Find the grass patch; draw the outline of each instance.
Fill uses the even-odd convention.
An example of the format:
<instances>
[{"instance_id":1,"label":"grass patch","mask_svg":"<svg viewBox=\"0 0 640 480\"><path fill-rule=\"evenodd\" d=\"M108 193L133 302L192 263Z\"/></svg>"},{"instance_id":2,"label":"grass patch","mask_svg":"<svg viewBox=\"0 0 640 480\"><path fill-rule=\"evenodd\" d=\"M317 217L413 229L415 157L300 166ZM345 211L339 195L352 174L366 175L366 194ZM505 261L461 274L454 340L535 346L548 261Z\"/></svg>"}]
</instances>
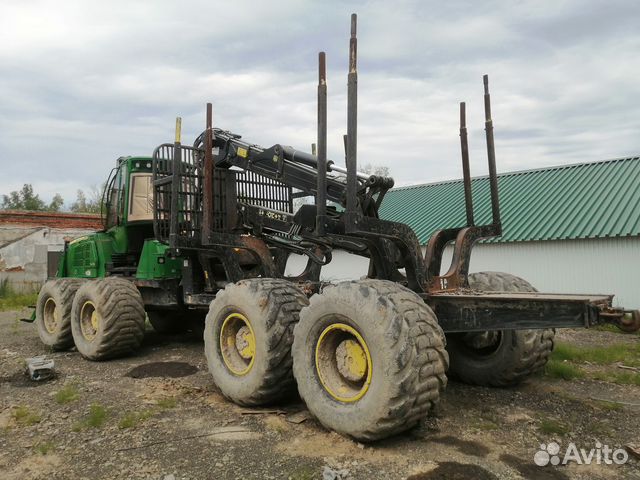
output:
<instances>
[{"instance_id":1,"label":"grass patch","mask_svg":"<svg viewBox=\"0 0 640 480\"><path fill-rule=\"evenodd\" d=\"M36 304L38 293L30 293L24 294L15 292L8 283L8 279L0 280L0 311L15 310L20 309Z\"/></svg>"},{"instance_id":2,"label":"grass patch","mask_svg":"<svg viewBox=\"0 0 640 480\"><path fill-rule=\"evenodd\" d=\"M592 375L594 379L617 384L624 385L633 385L640 386L640 373L630 372L597 372Z\"/></svg>"},{"instance_id":3,"label":"grass patch","mask_svg":"<svg viewBox=\"0 0 640 480\"><path fill-rule=\"evenodd\" d=\"M617 344L595 347L584 347L558 342L545 369L545 376L569 380L586 377L597 380L624 385L640 385L640 373L629 371L606 371L588 372L576 364L581 363L602 366L612 366L618 363L635 367L640 366L640 344Z\"/></svg>"},{"instance_id":4,"label":"grass patch","mask_svg":"<svg viewBox=\"0 0 640 480\"><path fill-rule=\"evenodd\" d=\"M558 341L553 351L550 359L560 361L587 362L599 365L608 365L619 362L632 366L640 365L640 344L616 344L600 347L585 347L577 346Z\"/></svg>"},{"instance_id":5,"label":"grass patch","mask_svg":"<svg viewBox=\"0 0 640 480\"><path fill-rule=\"evenodd\" d=\"M40 422L42 418L40 414L31 411L28 407L24 406L19 406L12 412L12 416L18 425L25 426L31 426L35 424Z\"/></svg>"},{"instance_id":6,"label":"grass patch","mask_svg":"<svg viewBox=\"0 0 640 480\"><path fill-rule=\"evenodd\" d=\"M598 436L610 436L614 433L612 430L605 422L589 422L585 427L586 431L591 434Z\"/></svg>"},{"instance_id":7,"label":"grass patch","mask_svg":"<svg viewBox=\"0 0 640 480\"><path fill-rule=\"evenodd\" d=\"M57 392L54 397L55 401L59 404L66 404L74 401L79 398L79 392L76 386L72 384L67 384L62 389Z\"/></svg>"},{"instance_id":8,"label":"grass patch","mask_svg":"<svg viewBox=\"0 0 640 480\"><path fill-rule=\"evenodd\" d=\"M569 431L568 427L562 423L553 419L547 418L542 418L540 421L539 429L542 433L549 434L566 435Z\"/></svg>"},{"instance_id":9,"label":"grass patch","mask_svg":"<svg viewBox=\"0 0 640 480\"><path fill-rule=\"evenodd\" d=\"M584 371L581 368L566 361L557 360L553 358L548 361L545 367L545 375L552 378L567 380L571 380L585 377Z\"/></svg>"},{"instance_id":10,"label":"grass patch","mask_svg":"<svg viewBox=\"0 0 640 480\"><path fill-rule=\"evenodd\" d=\"M108 412L105 407L99 404L90 404L89 414L81 421L76 423L72 428L73 431L77 432L85 428L101 428L104 424L108 416Z\"/></svg>"},{"instance_id":11,"label":"grass patch","mask_svg":"<svg viewBox=\"0 0 640 480\"><path fill-rule=\"evenodd\" d=\"M119 422L118 427L122 429L132 428L151 417L154 413L150 410L144 410L139 412L132 411L128 412L123 416Z\"/></svg>"},{"instance_id":12,"label":"grass patch","mask_svg":"<svg viewBox=\"0 0 640 480\"><path fill-rule=\"evenodd\" d=\"M471 427L483 431L492 431L500 429L499 425L492 421L488 420L478 420L471 423Z\"/></svg>"},{"instance_id":13,"label":"grass patch","mask_svg":"<svg viewBox=\"0 0 640 480\"><path fill-rule=\"evenodd\" d=\"M47 455L49 452L53 451L55 447L53 443L53 442L46 441L44 442L39 442L34 448L35 451L43 455Z\"/></svg>"},{"instance_id":14,"label":"grass patch","mask_svg":"<svg viewBox=\"0 0 640 480\"><path fill-rule=\"evenodd\" d=\"M290 480L311 480L317 478L317 474L316 469L310 466L303 466L298 468L289 474L287 478Z\"/></svg>"},{"instance_id":15,"label":"grass patch","mask_svg":"<svg viewBox=\"0 0 640 480\"><path fill-rule=\"evenodd\" d=\"M592 403L599 408L603 410L612 411L618 411L622 409L623 409L623 405L620 403L614 401L598 400L592 400Z\"/></svg>"},{"instance_id":16,"label":"grass patch","mask_svg":"<svg viewBox=\"0 0 640 480\"><path fill-rule=\"evenodd\" d=\"M174 397L166 397L159 399L156 401L156 405L161 408L164 409L171 409L176 407L177 405L177 399Z\"/></svg>"},{"instance_id":17,"label":"grass patch","mask_svg":"<svg viewBox=\"0 0 640 480\"><path fill-rule=\"evenodd\" d=\"M614 333L618 333L628 335L629 333L623 331L615 325L611 324L600 324L602 325L597 325L593 327L590 327L594 330Z\"/></svg>"},{"instance_id":18,"label":"grass patch","mask_svg":"<svg viewBox=\"0 0 640 480\"><path fill-rule=\"evenodd\" d=\"M34 294L15 294L8 297L0 297L0 311L7 311L21 309L30 306L35 305L37 298L37 294L33 293Z\"/></svg>"}]
</instances>

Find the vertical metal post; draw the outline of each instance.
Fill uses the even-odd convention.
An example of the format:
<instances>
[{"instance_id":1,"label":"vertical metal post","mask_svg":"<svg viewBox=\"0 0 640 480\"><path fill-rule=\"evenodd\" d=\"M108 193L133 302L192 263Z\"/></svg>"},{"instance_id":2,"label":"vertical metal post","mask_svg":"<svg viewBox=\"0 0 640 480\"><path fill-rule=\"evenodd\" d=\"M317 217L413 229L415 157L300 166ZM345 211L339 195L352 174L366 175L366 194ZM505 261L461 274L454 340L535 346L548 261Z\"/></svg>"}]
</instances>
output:
<instances>
[{"instance_id":1,"label":"vertical metal post","mask_svg":"<svg viewBox=\"0 0 640 480\"><path fill-rule=\"evenodd\" d=\"M169 240L169 248L176 249L177 247L177 238L179 223L179 198L181 175L181 151L181 117L176 117L174 149L172 171L171 198L170 223Z\"/></svg>"},{"instance_id":2,"label":"vertical metal post","mask_svg":"<svg viewBox=\"0 0 640 480\"><path fill-rule=\"evenodd\" d=\"M463 177L465 201L467 224L467 226L473 226L474 222L471 181L470 173L469 156L466 121L466 106L465 102L460 102L460 133L461 149L463 173Z\"/></svg>"},{"instance_id":3,"label":"vertical metal post","mask_svg":"<svg viewBox=\"0 0 640 480\"><path fill-rule=\"evenodd\" d=\"M317 156L317 150L316 143L312 143L311 146L311 151L313 156Z\"/></svg>"},{"instance_id":4,"label":"vertical metal post","mask_svg":"<svg viewBox=\"0 0 640 480\"><path fill-rule=\"evenodd\" d=\"M497 234L501 234L501 224L499 204L497 175L495 159L495 150L493 130L493 125L491 115L490 97L488 85L488 75L483 75L484 91L485 126L486 136L489 174L490 183L491 200L493 224L498 230Z\"/></svg>"},{"instance_id":5,"label":"vertical metal post","mask_svg":"<svg viewBox=\"0 0 640 480\"><path fill-rule=\"evenodd\" d=\"M319 52L319 72L318 95L317 142L317 185L316 206L317 210L316 225L316 234L321 235L325 234L326 212L326 185L327 163L327 96L326 67L325 52Z\"/></svg>"},{"instance_id":6,"label":"vertical metal post","mask_svg":"<svg viewBox=\"0 0 640 480\"><path fill-rule=\"evenodd\" d=\"M345 164L346 166L347 152L348 146L348 142L347 138L348 138L346 134L343 135L343 139L345 158Z\"/></svg>"},{"instance_id":7,"label":"vertical metal post","mask_svg":"<svg viewBox=\"0 0 640 480\"><path fill-rule=\"evenodd\" d=\"M212 153L212 103L206 103L206 126L204 142L204 150L203 185L202 184L203 194L202 225L201 238L202 243L206 244L210 242L212 231L215 224L214 217L213 201L214 197L214 183L213 178L214 172L214 168Z\"/></svg>"},{"instance_id":8,"label":"vertical metal post","mask_svg":"<svg viewBox=\"0 0 640 480\"><path fill-rule=\"evenodd\" d=\"M351 32L349 54L349 62L347 112L347 153L346 158L347 178L346 201L346 212L347 230L355 227L357 208L357 101L357 39L356 35L357 19L357 14L351 14Z\"/></svg>"}]
</instances>

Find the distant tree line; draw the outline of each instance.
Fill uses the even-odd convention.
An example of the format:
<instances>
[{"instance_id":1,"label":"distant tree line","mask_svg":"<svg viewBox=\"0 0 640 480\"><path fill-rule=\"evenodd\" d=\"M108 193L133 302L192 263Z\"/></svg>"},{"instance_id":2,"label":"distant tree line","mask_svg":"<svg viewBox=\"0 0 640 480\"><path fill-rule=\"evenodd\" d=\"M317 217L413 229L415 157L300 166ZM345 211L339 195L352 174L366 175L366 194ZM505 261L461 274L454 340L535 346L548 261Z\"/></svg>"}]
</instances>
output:
<instances>
[{"instance_id":1,"label":"distant tree line","mask_svg":"<svg viewBox=\"0 0 640 480\"><path fill-rule=\"evenodd\" d=\"M7 195L2 195L2 201L0 205L0 209L11 210L43 211L58 212L63 210L64 200L60 194L56 193L50 203L46 203L35 193L31 184L24 184L21 190L11 192ZM100 187L92 186L87 194L81 189L78 190L76 200L69 206L69 211L76 213L100 213L101 209L101 204L106 184L104 184ZM389 176L389 167L367 164L360 169L364 173L374 175L385 176ZM302 204L312 202L312 199L304 197L294 199L294 205L295 209L299 208Z\"/></svg>"},{"instance_id":2,"label":"distant tree line","mask_svg":"<svg viewBox=\"0 0 640 480\"><path fill-rule=\"evenodd\" d=\"M0 205L0 209L9 210L43 211L58 212L63 210L64 200L60 194L56 193L49 204L44 201L35 193L31 184L24 184L21 190L13 191L6 195L2 195L2 201ZM102 195L105 185L100 188L93 186L87 195L81 188L77 192L77 199L69 206L69 211L76 213L100 213Z\"/></svg>"}]
</instances>

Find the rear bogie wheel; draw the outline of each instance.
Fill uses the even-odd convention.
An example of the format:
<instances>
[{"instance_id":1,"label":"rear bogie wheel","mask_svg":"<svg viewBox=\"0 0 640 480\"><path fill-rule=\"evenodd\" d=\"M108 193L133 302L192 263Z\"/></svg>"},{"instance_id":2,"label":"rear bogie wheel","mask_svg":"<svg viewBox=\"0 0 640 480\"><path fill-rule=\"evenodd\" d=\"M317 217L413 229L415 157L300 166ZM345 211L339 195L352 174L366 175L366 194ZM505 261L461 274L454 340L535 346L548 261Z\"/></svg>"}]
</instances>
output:
<instances>
[{"instance_id":1,"label":"rear bogie wheel","mask_svg":"<svg viewBox=\"0 0 640 480\"><path fill-rule=\"evenodd\" d=\"M294 390L295 385L292 373L291 346L293 339L293 329L298 320L301 308L309 303L305 294L291 282L279 279L248 279L229 285L217 294L211 305L205 322L204 343L209 370L215 383L225 397L240 405L253 406L274 402Z\"/></svg>"},{"instance_id":2,"label":"rear bogie wheel","mask_svg":"<svg viewBox=\"0 0 640 480\"><path fill-rule=\"evenodd\" d=\"M140 293L132 282L118 277L107 277L109 278L94 280L86 283L78 290L74 299L71 316L71 323L73 338L78 351L86 358L90 360L103 360L128 355L138 350L144 337L145 319L144 305Z\"/></svg>"},{"instance_id":3,"label":"rear bogie wheel","mask_svg":"<svg viewBox=\"0 0 640 480\"><path fill-rule=\"evenodd\" d=\"M623 316L618 325L619 328L624 332L628 333L632 333L636 332L640 330L640 310L635 310L633 311L626 311Z\"/></svg>"},{"instance_id":4,"label":"rear bogie wheel","mask_svg":"<svg viewBox=\"0 0 640 480\"><path fill-rule=\"evenodd\" d=\"M40 339L46 345L55 350L63 350L72 347L74 343L71 330L71 312L73 299L77 290L83 282L81 279L71 278L55 278L47 281L40 290L36 306L36 325Z\"/></svg>"},{"instance_id":5,"label":"rear bogie wheel","mask_svg":"<svg viewBox=\"0 0 640 480\"><path fill-rule=\"evenodd\" d=\"M444 336L432 311L417 294L393 282L381 280L363 280L338 284L311 298L310 305L301 311L301 319L295 329L293 348L294 373L300 394L312 414L326 427L361 441L372 441L402 432L416 425L438 401L447 381L445 374L448 364Z\"/></svg>"},{"instance_id":6,"label":"rear bogie wheel","mask_svg":"<svg viewBox=\"0 0 640 480\"><path fill-rule=\"evenodd\" d=\"M548 360L553 349L555 332L552 328L538 330L506 330L447 334L448 350L451 358L450 375L466 383L485 386L504 387L518 384L531 375L542 369ZM482 272L469 275L470 288L483 291L512 292L536 292L535 288L525 280L510 274L499 272Z\"/></svg>"}]
</instances>

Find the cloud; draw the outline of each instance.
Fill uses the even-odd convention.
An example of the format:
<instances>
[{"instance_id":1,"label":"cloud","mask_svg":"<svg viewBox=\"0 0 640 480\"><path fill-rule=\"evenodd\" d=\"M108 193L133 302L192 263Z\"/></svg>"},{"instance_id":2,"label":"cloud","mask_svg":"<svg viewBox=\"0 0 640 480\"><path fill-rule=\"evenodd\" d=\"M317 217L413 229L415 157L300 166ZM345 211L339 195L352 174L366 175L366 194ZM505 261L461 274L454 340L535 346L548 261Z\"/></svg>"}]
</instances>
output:
<instances>
[{"instance_id":1,"label":"cloud","mask_svg":"<svg viewBox=\"0 0 640 480\"><path fill-rule=\"evenodd\" d=\"M149 155L155 146L171 139L175 115L183 116L184 139L194 138L204 126L204 102L213 101L215 125L240 133L249 141L265 145L284 143L306 150L315 139L317 51L327 51L329 82L329 155L340 163L344 157L342 136L346 128L346 65L350 11L359 13L359 157L362 164L388 165L399 186L459 177L458 101L467 101L472 174L486 174L481 75L490 74L498 165L500 172L638 154L636 104L640 94L636 56L640 46L640 34L635 21L640 13L640 3L620 1L558 1L550 5L534 1L442 2L398 1L351 2L273 1L274 2L65 1L4 2L0 19L0 194L31 182L44 199L59 191L70 204L77 189L101 183L119 155Z\"/></svg>"}]
</instances>

